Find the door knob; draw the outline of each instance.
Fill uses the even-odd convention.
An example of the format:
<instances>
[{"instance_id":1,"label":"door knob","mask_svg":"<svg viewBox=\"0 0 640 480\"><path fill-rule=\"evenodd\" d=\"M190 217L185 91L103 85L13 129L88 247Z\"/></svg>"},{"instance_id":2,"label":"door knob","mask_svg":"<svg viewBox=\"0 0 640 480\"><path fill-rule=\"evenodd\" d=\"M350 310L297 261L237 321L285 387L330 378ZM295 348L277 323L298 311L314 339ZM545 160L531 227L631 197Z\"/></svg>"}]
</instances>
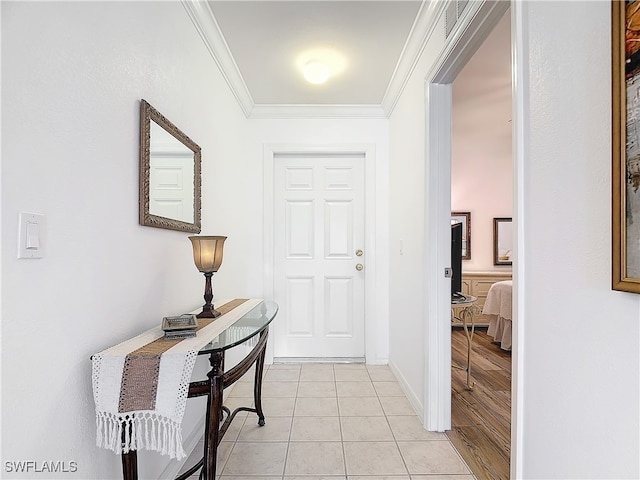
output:
<instances>
[{"instance_id":1,"label":"door knob","mask_svg":"<svg viewBox=\"0 0 640 480\"><path fill-rule=\"evenodd\" d=\"M359 257L363 255L363 251L361 249L357 249L359 250L356 250L355 255Z\"/></svg>"},{"instance_id":2,"label":"door knob","mask_svg":"<svg viewBox=\"0 0 640 480\"><path fill-rule=\"evenodd\" d=\"M357 265L356 263L356 270L361 271L362 271L364 267L363 264L358 263Z\"/></svg>"}]
</instances>

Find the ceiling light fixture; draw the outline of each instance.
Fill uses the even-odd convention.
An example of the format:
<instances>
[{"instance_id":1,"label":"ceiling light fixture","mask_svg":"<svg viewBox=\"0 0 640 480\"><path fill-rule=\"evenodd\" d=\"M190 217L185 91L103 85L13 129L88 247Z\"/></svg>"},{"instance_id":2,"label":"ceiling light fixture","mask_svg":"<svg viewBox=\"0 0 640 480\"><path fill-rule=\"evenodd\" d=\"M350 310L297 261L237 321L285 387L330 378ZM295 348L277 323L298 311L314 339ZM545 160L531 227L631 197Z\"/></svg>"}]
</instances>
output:
<instances>
[{"instance_id":1,"label":"ceiling light fixture","mask_svg":"<svg viewBox=\"0 0 640 480\"><path fill-rule=\"evenodd\" d=\"M331 73L329 67L325 64L319 61L312 60L304 65L303 71L303 75L305 79L309 82L313 84L320 84L325 83L328 79Z\"/></svg>"},{"instance_id":2,"label":"ceiling light fixture","mask_svg":"<svg viewBox=\"0 0 640 480\"><path fill-rule=\"evenodd\" d=\"M302 73L307 82L318 85L325 83L330 78L336 77L344 72L347 67L347 61L343 54L331 48L316 48L307 50L300 53L295 61L296 66Z\"/></svg>"}]
</instances>

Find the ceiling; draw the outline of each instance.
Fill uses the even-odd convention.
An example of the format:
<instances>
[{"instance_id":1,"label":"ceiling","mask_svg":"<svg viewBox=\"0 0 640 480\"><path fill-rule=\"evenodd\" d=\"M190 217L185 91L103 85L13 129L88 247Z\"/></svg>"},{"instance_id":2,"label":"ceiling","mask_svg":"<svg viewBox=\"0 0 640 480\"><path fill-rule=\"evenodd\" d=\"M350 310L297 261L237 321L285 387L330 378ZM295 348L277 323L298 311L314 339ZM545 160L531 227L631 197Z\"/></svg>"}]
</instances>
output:
<instances>
[{"instance_id":1,"label":"ceiling","mask_svg":"<svg viewBox=\"0 0 640 480\"><path fill-rule=\"evenodd\" d=\"M418 58L431 27L443 10L444 3L418 0L283 0L225 0L227 1L187 2L186 7L245 114L249 118L318 117L388 117ZM315 60L321 60L328 65L332 73L326 83L315 85L306 81L302 73L303 64Z\"/></svg>"},{"instance_id":2,"label":"ceiling","mask_svg":"<svg viewBox=\"0 0 640 480\"><path fill-rule=\"evenodd\" d=\"M223 35L255 103L262 104L380 104L392 76L421 4L417 1L254 1L237 2L215 1L209 3ZM342 58L343 65L338 66L339 71L324 84L316 85L307 82L302 75L298 59L307 56L309 61L324 51L333 51Z\"/></svg>"},{"instance_id":3,"label":"ceiling","mask_svg":"<svg viewBox=\"0 0 640 480\"><path fill-rule=\"evenodd\" d=\"M510 16L508 11L498 22L479 48L462 69L453 82L452 90L453 114L456 121L453 123L454 134L474 131L476 135L484 135L492 138L511 137L512 95L511 62L511 33Z\"/></svg>"}]
</instances>

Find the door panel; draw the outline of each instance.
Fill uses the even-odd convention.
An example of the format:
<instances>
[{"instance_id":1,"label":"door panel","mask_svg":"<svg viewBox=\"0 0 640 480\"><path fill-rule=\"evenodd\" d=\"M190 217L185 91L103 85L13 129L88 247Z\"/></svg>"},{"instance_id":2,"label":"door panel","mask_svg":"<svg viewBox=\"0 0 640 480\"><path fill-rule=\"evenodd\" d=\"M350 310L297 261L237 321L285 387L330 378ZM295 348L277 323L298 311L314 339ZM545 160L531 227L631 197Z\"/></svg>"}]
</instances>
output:
<instances>
[{"instance_id":1,"label":"door panel","mask_svg":"<svg viewBox=\"0 0 640 480\"><path fill-rule=\"evenodd\" d=\"M353 238L353 205L351 201L325 201L325 258L335 258L350 259L354 251Z\"/></svg>"},{"instance_id":2,"label":"door panel","mask_svg":"<svg viewBox=\"0 0 640 480\"><path fill-rule=\"evenodd\" d=\"M286 242L286 258L291 260L296 259L312 259L314 255L314 206L313 201L288 201L286 204L286 224L285 228Z\"/></svg>"},{"instance_id":3,"label":"door panel","mask_svg":"<svg viewBox=\"0 0 640 480\"><path fill-rule=\"evenodd\" d=\"M325 334L329 337L349 337L354 335L351 313L354 309L353 304L353 278L325 278L325 310L327 314L325 326Z\"/></svg>"},{"instance_id":4,"label":"door panel","mask_svg":"<svg viewBox=\"0 0 640 480\"><path fill-rule=\"evenodd\" d=\"M286 278L286 299L287 297L286 310L290 313L286 317L288 321L286 333L291 336L309 337L313 337L314 296L314 281L313 277L301 278L290 277Z\"/></svg>"}]
</instances>

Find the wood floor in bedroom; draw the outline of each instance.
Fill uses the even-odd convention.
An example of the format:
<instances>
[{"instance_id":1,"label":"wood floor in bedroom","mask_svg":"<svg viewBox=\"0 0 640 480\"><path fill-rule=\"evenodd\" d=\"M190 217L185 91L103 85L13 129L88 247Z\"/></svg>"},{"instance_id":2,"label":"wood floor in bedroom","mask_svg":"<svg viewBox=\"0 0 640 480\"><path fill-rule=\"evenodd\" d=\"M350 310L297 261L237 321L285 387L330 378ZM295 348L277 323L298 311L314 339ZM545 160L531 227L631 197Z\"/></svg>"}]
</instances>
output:
<instances>
[{"instance_id":1,"label":"wood floor in bedroom","mask_svg":"<svg viewBox=\"0 0 640 480\"><path fill-rule=\"evenodd\" d=\"M511 353L500 349L486 333L486 329L477 329L473 338L472 369L472 376L475 381L475 388L470 392L466 387L466 371L454 367L466 365L467 353L467 340L463 328L452 328L452 429L446 433L450 440L460 453L478 480L491 479L509 479L511 387Z\"/></svg>"}]
</instances>

